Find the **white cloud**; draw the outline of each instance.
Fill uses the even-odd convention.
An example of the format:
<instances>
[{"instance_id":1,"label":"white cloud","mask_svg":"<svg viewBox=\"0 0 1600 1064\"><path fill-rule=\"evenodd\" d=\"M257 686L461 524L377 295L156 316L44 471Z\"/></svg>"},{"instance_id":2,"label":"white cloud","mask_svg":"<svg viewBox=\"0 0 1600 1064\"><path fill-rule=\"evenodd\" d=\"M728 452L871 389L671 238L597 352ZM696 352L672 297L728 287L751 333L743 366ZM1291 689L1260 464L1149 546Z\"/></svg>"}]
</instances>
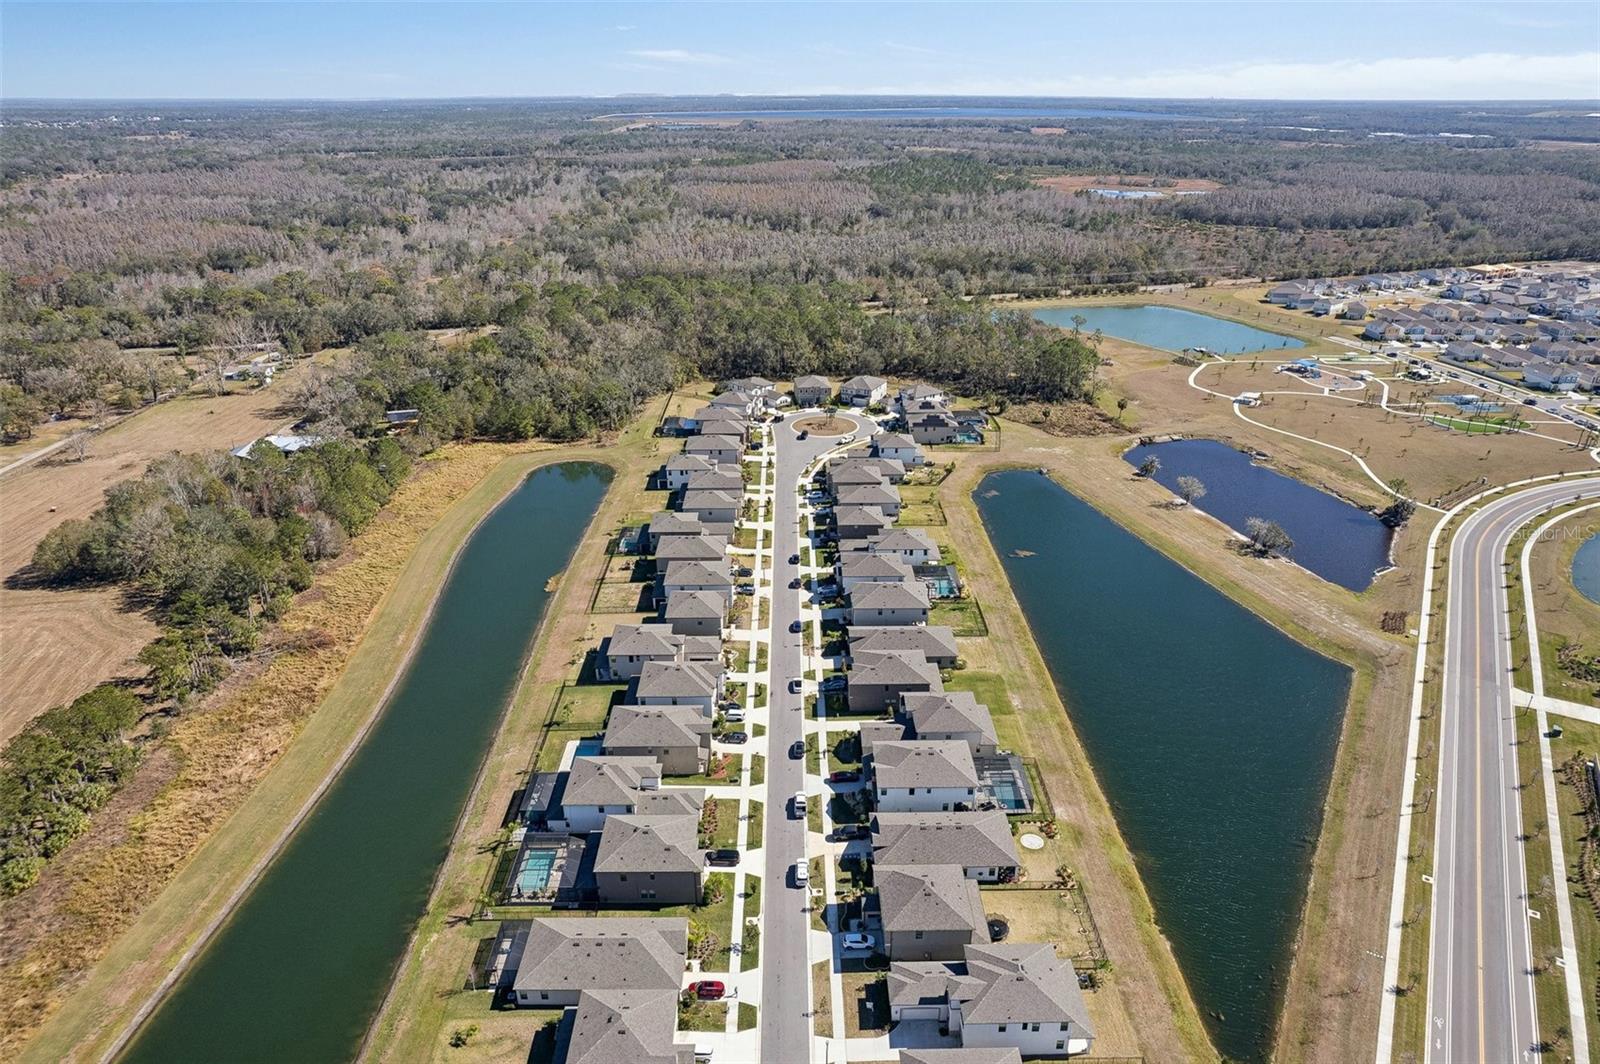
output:
<instances>
[{"instance_id":1,"label":"white cloud","mask_svg":"<svg viewBox=\"0 0 1600 1064\"><path fill-rule=\"evenodd\" d=\"M643 49L631 50L628 54L638 58L650 61L687 65L723 65L732 62L731 58L714 53L675 49Z\"/></svg>"},{"instance_id":2,"label":"white cloud","mask_svg":"<svg viewBox=\"0 0 1600 1064\"><path fill-rule=\"evenodd\" d=\"M1036 77L962 76L939 82L838 86L800 90L806 93L858 93L863 94L1347 100L1411 100L1600 99L1600 52L1589 51L1565 55L1521 55L1502 53L1412 58L1344 59L1321 62L1252 62L1126 74L1084 74Z\"/></svg>"},{"instance_id":3,"label":"white cloud","mask_svg":"<svg viewBox=\"0 0 1600 1064\"><path fill-rule=\"evenodd\" d=\"M633 24L619 24L614 27L615 30L619 32L630 32L636 29L638 27Z\"/></svg>"}]
</instances>

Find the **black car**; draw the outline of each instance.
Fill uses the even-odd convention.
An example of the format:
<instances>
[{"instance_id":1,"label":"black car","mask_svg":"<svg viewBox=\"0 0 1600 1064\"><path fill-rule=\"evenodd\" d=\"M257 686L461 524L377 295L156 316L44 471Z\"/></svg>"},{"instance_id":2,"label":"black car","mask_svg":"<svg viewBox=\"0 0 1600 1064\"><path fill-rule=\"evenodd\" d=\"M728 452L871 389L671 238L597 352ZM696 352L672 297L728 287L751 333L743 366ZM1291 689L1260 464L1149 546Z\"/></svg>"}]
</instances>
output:
<instances>
[{"instance_id":1,"label":"black car","mask_svg":"<svg viewBox=\"0 0 1600 1064\"><path fill-rule=\"evenodd\" d=\"M799 633L803 631L803 622L799 620L795 620L791 624L789 629L791 633Z\"/></svg>"},{"instance_id":2,"label":"black car","mask_svg":"<svg viewBox=\"0 0 1600 1064\"><path fill-rule=\"evenodd\" d=\"M800 555L797 553L789 555L789 564L799 564L800 560Z\"/></svg>"},{"instance_id":3,"label":"black car","mask_svg":"<svg viewBox=\"0 0 1600 1064\"><path fill-rule=\"evenodd\" d=\"M808 432L805 430L800 430L797 435L797 439L802 441L808 439Z\"/></svg>"},{"instance_id":4,"label":"black car","mask_svg":"<svg viewBox=\"0 0 1600 1064\"><path fill-rule=\"evenodd\" d=\"M803 582L800 577L795 577L790 581L789 586L792 589L799 589L803 586Z\"/></svg>"},{"instance_id":5,"label":"black car","mask_svg":"<svg viewBox=\"0 0 1600 1064\"><path fill-rule=\"evenodd\" d=\"M748 742L748 734L742 731L733 731L725 733L720 737L723 742L736 745Z\"/></svg>"},{"instance_id":6,"label":"black car","mask_svg":"<svg viewBox=\"0 0 1600 1064\"><path fill-rule=\"evenodd\" d=\"M737 849L725 848L705 851L706 864L716 866L730 867L739 865L740 853Z\"/></svg>"},{"instance_id":7,"label":"black car","mask_svg":"<svg viewBox=\"0 0 1600 1064\"><path fill-rule=\"evenodd\" d=\"M834 840L843 841L869 838L870 833L866 824L848 824L838 826L833 833Z\"/></svg>"},{"instance_id":8,"label":"black car","mask_svg":"<svg viewBox=\"0 0 1600 1064\"><path fill-rule=\"evenodd\" d=\"M1525 405L1533 406L1537 405L1537 400L1531 396L1522 400L1522 404Z\"/></svg>"},{"instance_id":9,"label":"black car","mask_svg":"<svg viewBox=\"0 0 1600 1064\"><path fill-rule=\"evenodd\" d=\"M797 740L789 747L789 755L791 759L802 759L805 754L805 745L803 740Z\"/></svg>"}]
</instances>

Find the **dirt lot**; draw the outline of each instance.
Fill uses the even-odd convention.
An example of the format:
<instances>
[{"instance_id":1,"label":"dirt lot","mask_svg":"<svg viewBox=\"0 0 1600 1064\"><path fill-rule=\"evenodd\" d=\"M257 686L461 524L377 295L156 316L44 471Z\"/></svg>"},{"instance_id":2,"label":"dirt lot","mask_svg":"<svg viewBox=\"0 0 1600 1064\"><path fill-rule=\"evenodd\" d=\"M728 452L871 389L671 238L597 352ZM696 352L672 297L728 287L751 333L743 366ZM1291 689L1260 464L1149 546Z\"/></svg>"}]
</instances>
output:
<instances>
[{"instance_id":1,"label":"dirt lot","mask_svg":"<svg viewBox=\"0 0 1600 1064\"><path fill-rule=\"evenodd\" d=\"M0 478L0 639L0 669L5 697L0 709L0 744L42 710L71 699L100 681L139 672L130 659L154 636L155 626L144 614L128 610L121 594L112 590L54 590L11 586L46 532L66 519L86 517L100 505L106 487L139 474L153 458L173 450L231 447L282 427L286 419L278 410L284 374L273 389L241 391L219 397L199 396L176 399L133 415L92 440L86 458L77 462L60 450Z\"/></svg>"}]
</instances>

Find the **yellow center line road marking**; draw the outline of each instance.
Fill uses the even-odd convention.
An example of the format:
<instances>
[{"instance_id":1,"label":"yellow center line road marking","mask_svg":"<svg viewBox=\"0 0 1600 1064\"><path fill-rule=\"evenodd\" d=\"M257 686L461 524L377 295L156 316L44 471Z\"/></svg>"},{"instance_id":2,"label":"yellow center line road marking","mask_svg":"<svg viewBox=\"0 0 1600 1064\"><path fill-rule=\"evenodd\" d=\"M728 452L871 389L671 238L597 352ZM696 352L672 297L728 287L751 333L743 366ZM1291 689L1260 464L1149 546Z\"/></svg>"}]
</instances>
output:
<instances>
[{"instance_id":1,"label":"yellow center line road marking","mask_svg":"<svg viewBox=\"0 0 1600 1064\"><path fill-rule=\"evenodd\" d=\"M1476 915L1477 1000L1479 1060L1487 1061L1485 1019L1483 911L1483 870L1481 724L1481 683L1478 679L1482 664L1479 652L1481 644L1481 580L1473 579L1473 640L1472 660L1475 666L1473 670L1474 796L1475 834L1474 858L1476 881L1475 901ZM1481 573L1482 541L1481 536L1474 546L1474 560L1471 572L1475 577Z\"/></svg>"}]
</instances>

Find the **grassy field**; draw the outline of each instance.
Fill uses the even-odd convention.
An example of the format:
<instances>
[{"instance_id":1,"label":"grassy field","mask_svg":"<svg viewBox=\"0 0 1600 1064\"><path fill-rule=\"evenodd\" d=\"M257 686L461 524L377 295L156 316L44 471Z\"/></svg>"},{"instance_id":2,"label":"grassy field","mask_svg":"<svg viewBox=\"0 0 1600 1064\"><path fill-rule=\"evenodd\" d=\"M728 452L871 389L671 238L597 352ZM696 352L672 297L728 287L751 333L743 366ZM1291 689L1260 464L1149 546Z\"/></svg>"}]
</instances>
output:
<instances>
[{"instance_id":1,"label":"grassy field","mask_svg":"<svg viewBox=\"0 0 1600 1064\"><path fill-rule=\"evenodd\" d=\"M328 645L283 655L258 675L238 675L203 708L178 721L166 746L172 756L151 761L128 790L142 800L109 806L92 833L62 856L39 887L8 903L4 914L26 932L6 937L0 971L7 1004L1 1052L17 1049L53 1013L54 1020L28 1044L26 1059L57 1060L104 1045L217 911L271 838L294 816L370 715L418 631L452 556L479 519L535 466L555 460L595 459L618 468L618 481L657 458L651 411L609 448L555 450L542 445L446 447L402 487L384 514L357 538L350 556L296 603L283 625L287 631L326 631ZM571 629L593 627L583 610L614 516L609 495L592 527L569 569L588 578L561 582L539 638L564 633L563 647L575 642ZM534 672L554 667L554 681L518 692L533 699L541 724L556 690L582 660L563 652L558 659L533 662ZM491 766L510 773L526 767L532 745L523 745L516 766L491 758ZM565 608L574 593L585 597L576 610ZM64 993L94 965L69 999ZM140 782L164 769L166 778Z\"/></svg>"},{"instance_id":2,"label":"grassy field","mask_svg":"<svg viewBox=\"0 0 1600 1064\"><path fill-rule=\"evenodd\" d=\"M1536 1012L1540 1034L1558 1048L1550 1055L1557 1060L1570 1059L1570 1037L1564 1038L1558 1033L1569 1029L1569 1017L1562 969L1555 964L1561 954L1556 892L1553 884L1550 833L1559 827L1548 822L1536 714L1526 708L1516 713L1517 776L1520 787L1521 825L1524 838L1522 853L1528 884L1527 908L1539 917L1530 919L1531 955L1536 973L1534 983Z\"/></svg>"},{"instance_id":3,"label":"grassy field","mask_svg":"<svg viewBox=\"0 0 1600 1064\"><path fill-rule=\"evenodd\" d=\"M1600 871L1600 853L1595 852L1579 795L1563 767L1571 759L1594 759L1600 756L1600 726L1573 720L1562 720L1564 735L1551 741L1552 758L1556 768L1558 819L1569 875L1575 939L1583 981L1588 1030L1592 1039L1600 1034L1600 1011L1596 1008L1600 994L1600 900L1584 887L1579 866L1585 860L1583 846L1587 840L1591 848L1589 858L1591 871Z\"/></svg>"},{"instance_id":4,"label":"grassy field","mask_svg":"<svg viewBox=\"0 0 1600 1064\"><path fill-rule=\"evenodd\" d=\"M146 408L92 438L85 458L76 462L64 448L9 473L0 482L0 673L5 677L6 696L0 708L0 744L41 711L75 697L103 680L144 674L132 657L157 634L153 621L140 610L130 609L121 592L110 589L61 590L9 586L31 558L35 547L48 531L68 519L86 517L101 505L105 488L140 474L153 459L171 451L231 447L283 427L289 418L279 409L284 389L275 388L235 392L221 396L187 396ZM279 381L292 379L292 370Z\"/></svg>"},{"instance_id":5,"label":"grassy field","mask_svg":"<svg viewBox=\"0 0 1600 1064\"><path fill-rule=\"evenodd\" d=\"M1600 655L1600 606L1581 595L1572 583L1572 560L1578 548L1591 536L1600 531L1600 510L1593 509L1572 514L1551 528L1532 549L1529 564L1546 690L1549 695L1581 703L1600 704L1600 692L1595 684L1583 683L1558 666L1558 648L1564 640L1585 646L1589 656Z\"/></svg>"}]
</instances>

